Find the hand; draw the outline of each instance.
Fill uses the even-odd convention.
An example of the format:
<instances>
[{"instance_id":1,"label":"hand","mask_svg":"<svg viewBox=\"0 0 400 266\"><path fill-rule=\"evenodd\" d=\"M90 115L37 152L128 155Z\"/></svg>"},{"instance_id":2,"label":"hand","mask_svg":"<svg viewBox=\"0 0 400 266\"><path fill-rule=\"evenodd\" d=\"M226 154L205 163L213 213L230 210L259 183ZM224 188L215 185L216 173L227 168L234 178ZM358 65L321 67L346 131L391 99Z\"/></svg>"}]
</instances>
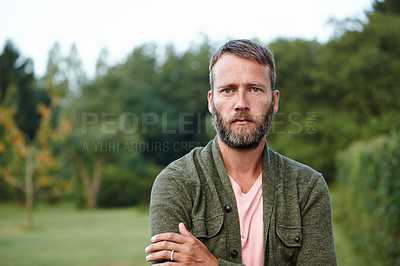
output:
<instances>
[{"instance_id":1,"label":"hand","mask_svg":"<svg viewBox=\"0 0 400 266\"><path fill-rule=\"evenodd\" d=\"M179 230L180 234L174 233L164 233L153 236L151 240L154 243L145 248L146 253L152 253L145 258L148 261L169 260L164 265L218 265L218 261L212 254L205 245L188 231L183 223L179 223ZM174 261L170 261L172 251L174 251L172 256Z\"/></svg>"}]
</instances>

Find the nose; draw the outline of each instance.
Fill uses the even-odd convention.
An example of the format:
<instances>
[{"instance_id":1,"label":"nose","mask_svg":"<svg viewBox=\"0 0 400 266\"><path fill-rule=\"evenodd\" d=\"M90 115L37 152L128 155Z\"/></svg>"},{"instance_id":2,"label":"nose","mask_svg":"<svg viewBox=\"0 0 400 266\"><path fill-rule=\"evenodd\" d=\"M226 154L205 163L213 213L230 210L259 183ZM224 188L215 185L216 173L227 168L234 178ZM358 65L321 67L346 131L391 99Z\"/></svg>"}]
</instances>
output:
<instances>
[{"instance_id":1,"label":"nose","mask_svg":"<svg viewBox=\"0 0 400 266\"><path fill-rule=\"evenodd\" d=\"M235 104L235 111L242 111L249 110L249 105L246 99L246 96L244 91L239 91L239 93L237 95L237 100Z\"/></svg>"}]
</instances>

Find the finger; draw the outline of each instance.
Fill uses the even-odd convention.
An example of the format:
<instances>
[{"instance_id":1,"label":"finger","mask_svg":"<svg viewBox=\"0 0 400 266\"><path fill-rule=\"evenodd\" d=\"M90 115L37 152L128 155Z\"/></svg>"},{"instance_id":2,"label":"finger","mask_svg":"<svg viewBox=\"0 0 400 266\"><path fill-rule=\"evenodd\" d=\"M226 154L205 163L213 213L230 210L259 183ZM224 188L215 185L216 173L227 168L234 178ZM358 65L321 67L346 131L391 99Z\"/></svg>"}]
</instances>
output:
<instances>
[{"instance_id":1,"label":"finger","mask_svg":"<svg viewBox=\"0 0 400 266\"><path fill-rule=\"evenodd\" d=\"M179 223L179 230L181 235L188 236L193 236L190 232L185 226L184 223L180 222L182 223Z\"/></svg>"},{"instance_id":2,"label":"finger","mask_svg":"<svg viewBox=\"0 0 400 266\"><path fill-rule=\"evenodd\" d=\"M164 250L176 250L174 251L180 250L180 244L179 244L172 242L165 241L161 241L161 242L154 243L145 248L145 252L148 253L156 252Z\"/></svg>"},{"instance_id":3,"label":"finger","mask_svg":"<svg viewBox=\"0 0 400 266\"><path fill-rule=\"evenodd\" d=\"M162 241L168 241L177 243L181 244L185 242L185 237L180 234L174 233L161 233L163 234L154 235L151 239L152 242L154 243Z\"/></svg>"},{"instance_id":4,"label":"finger","mask_svg":"<svg viewBox=\"0 0 400 266\"><path fill-rule=\"evenodd\" d=\"M171 256L172 250L163 250L161 251L155 252L146 256L146 261L150 262L151 261L156 261L165 260L169 261L171 258ZM175 261L176 259L176 255L174 251L173 258Z\"/></svg>"}]
</instances>

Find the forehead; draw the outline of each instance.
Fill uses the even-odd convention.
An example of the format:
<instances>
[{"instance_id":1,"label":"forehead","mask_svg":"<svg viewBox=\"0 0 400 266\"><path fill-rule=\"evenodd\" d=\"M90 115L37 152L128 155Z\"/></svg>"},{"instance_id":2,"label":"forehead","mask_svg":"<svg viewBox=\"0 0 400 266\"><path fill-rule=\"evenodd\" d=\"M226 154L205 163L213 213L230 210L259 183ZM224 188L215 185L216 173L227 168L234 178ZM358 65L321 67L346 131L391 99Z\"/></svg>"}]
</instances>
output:
<instances>
[{"instance_id":1,"label":"forehead","mask_svg":"<svg viewBox=\"0 0 400 266\"><path fill-rule=\"evenodd\" d=\"M269 83L269 67L261 64L257 61L252 59L245 58L229 53L224 53L215 64L213 70L213 74L214 82L219 82L239 81L239 80L248 82Z\"/></svg>"}]
</instances>

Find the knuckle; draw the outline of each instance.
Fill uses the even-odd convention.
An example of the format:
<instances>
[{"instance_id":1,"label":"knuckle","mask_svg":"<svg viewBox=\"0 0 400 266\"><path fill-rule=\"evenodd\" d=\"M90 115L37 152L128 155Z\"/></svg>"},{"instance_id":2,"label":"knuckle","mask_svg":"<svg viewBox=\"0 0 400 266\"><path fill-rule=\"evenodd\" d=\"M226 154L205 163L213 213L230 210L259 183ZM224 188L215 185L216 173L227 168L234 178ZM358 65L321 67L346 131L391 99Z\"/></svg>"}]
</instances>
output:
<instances>
[{"instance_id":1,"label":"knuckle","mask_svg":"<svg viewBox=\"0 0 400 266\"><path fill-rule=\"evenodd\" d=\"M167 248L168 244L168 242L166 241L162 241L160 244L161 248L163 249Z\"/></svg>"},{"instance_id":2,"label":"knuckle","mask_svg":"<svg viewBox=\"0 0 400 266\"><path fill-rule=\"evenodd\" d=\"M166 250L163 251L163 255L166 259L170 259L170 251Z\"/></svg>"},{"instance_id":3,"label":"knuckle","mask_svg":"<svg viewBox=\"0 0 400 266\"><path fill-rule=\"evenodd\" d=\"M185 250L185 255L190 258L190 257L194 257L193 256L196 252L197 251L199 250L197 249L191 245L189 246L187 246Z\"/></svg>"},{"instance_id":4,"label":"knuckle","mask_svg":"<svg viewBox=\"0 0 400 266\"><path fill-rule=\"evenodd\" d=\"M189 244L193 246L195 246L196 242L193 238L190 238L188 241Z\"/></svg>"}]
</instances>

